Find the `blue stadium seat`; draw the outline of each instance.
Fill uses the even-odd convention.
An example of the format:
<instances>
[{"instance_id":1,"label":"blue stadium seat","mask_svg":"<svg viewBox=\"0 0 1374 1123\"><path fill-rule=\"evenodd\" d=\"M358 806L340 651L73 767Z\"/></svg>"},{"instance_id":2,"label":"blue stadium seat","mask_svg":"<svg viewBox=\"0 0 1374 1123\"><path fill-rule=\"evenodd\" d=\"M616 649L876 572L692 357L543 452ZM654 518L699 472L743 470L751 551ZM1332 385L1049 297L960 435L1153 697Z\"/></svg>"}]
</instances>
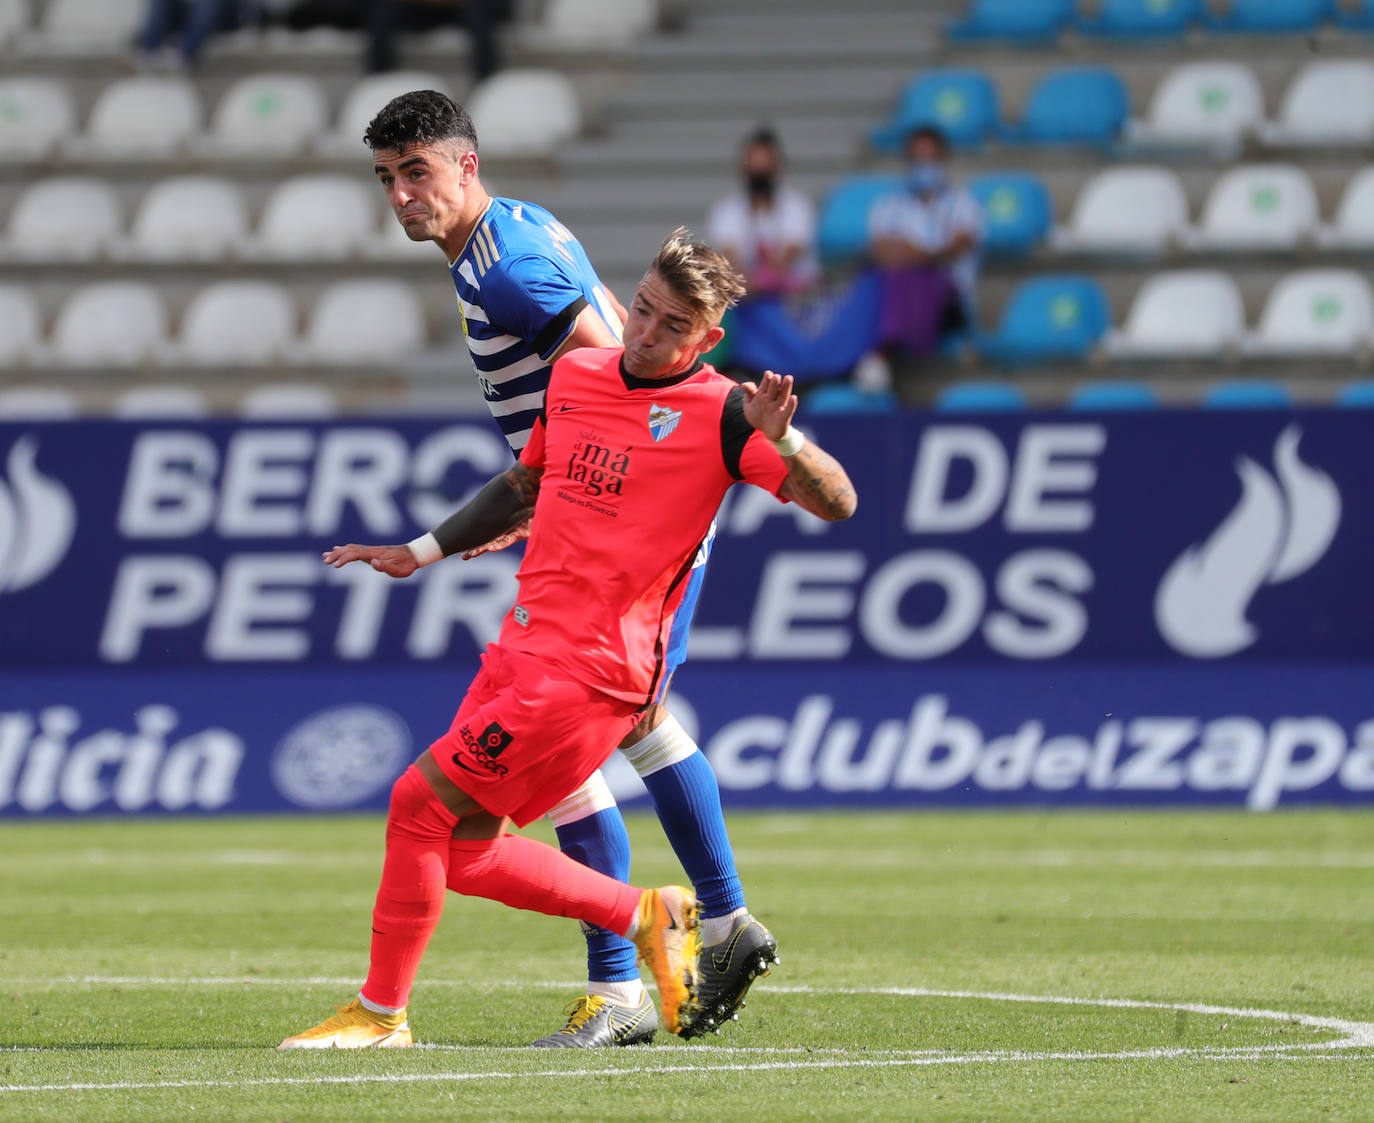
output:
<instances>
[{"instance_id":1,"label":"blue stadium seat","mask_svg":"<svg viewBox=\"0 0 1374 1123\"><path fill-rule=\"evenodd\" d=\"M1092 381L1080 384L1070 393L1067 404L1071 410L1106 411L1152 409L1159 407L1159 397L1148 384L1128 380Z\"/></svg>"},{"instance_id":2,"label":"blue stadium seat","mask_svg":"<svg viewBox=\"0 0 1374 1123\"><path fill-rule=\"evenodd\" d=\"M1292 394L1282 383L1261 379L1236 379L1215 384L1203 397L1202 404L1205 408L1220 409L1287 409L1293 406Z\"/></svg>"},{"instance_id":3,"label":"blue stadium seat","mask_svg":"<svg viewBox=\"0 0 1374 1123\"><path fill-rule=\"evenodd\" d=\"M955 40L1007 39L1021 41L1042 41L1054 38L1074 17L1075 0L974 0L966 18L947 25L946 33Z\"/></svg>"},{"instance_id":4,"label":"blue stadium seat","mask_svg":"<svg viewBox=\"0 0 1374 1123\"><path fill-rule=\"evenodd\" d=\"M1341 26L1353 30L1374 31L1374 0L1362 0L1353 10L1336 7L1334 14L1335 22Z\"/></svg>"},{"instance_id":5,"label":"blue stadium seat","mask_svg":"<svg viewBox=\"0 0 1374 1123\"><path fill-rule=\"evenodd\" d=\"M927 70L908 83L889 122L871 130L870 139L875 148L890 154L899 152L908 133L914 128L933 125L941 130L954 147L971 147L980 145L1000 125L1000 105L996 88L986 72L970 68Z\"/></svg>"},{"instance_id":6,"label":"blue stadium seat","mask_svg":"<svg viewBox=\"0 0 1374 1123\"><path fill-rule=\"evenodd\" d=\"M1374 380L1356 380L1348 383L1337 393L1334 402L1336 406L1346 408L1374 408Z\"/></svg>"},{"instance_id":7,"label":"blue stadium seat","mask_svg":"<svg viewBox=\"0 0 1374 1123\"><path fill-rule=\"evenodd\" d=\"M1042 180L1033 174L1007 172L982 174L970 180L967 186L982 207L984 223L984 249L992 254L1023 255L1029 253L1044 240L1053 224L1052 206L1049 194Z\"/></svg>"},{"instance_id":8,"label":"blue stadium seat","mask_svg":"<svg viewBox=\"0 0 1374 1123\"><path fill-rule=\"evenodd\" d=\"M1217 30L1248 32L1299 32L1312 30L1321 22L1332 17L1337 9L1336 0L1232 0L1229 9L1223 16L1208 18L1207 25Z\"/></svg>"},{"instance_id":9,"label":"blue stadium seat","mask_svg":"<svg viewBox=\"0 0 1374 1123\"><path fill-rule=\"evenodd\" d=\"M1012 383L996 381L970 381L950 385L942 389L935 398L934 409L943 412L1001 412L1022 410L1028 408L1028 401L1024 391Z\"/></svg>"},{"instance_id":10,"label":"blue stadium seat","mask_svg":"<svg viewBox=\"0 0 1374 1123\"><path fill-rule=\"evenodd\" d=\"M1110 325L1110 311L1103 288L1090 277L1075 275L1047 275L1033 278L1022 283L1012 294L1004 308L995 335L979 337L975 346L988 358L1011 364L1027 363L1051 359L1085 358Z\"/></svg>"},{"instance_id":11,"label":"blue stadium seat","mask_svg":"<svg viewBox=\"0 0 1374 1123\"><path fill-rule=\"evenodd\" d=\"M862 254L868 245L868 214L874 202L881 197L903 189L900 179L893 175L870 175L849 176L830 189L822 204L817 235L818 253L826 265L841 263Z\"/></svg>"},{"instance_id":12,"label":"blue stadium seat","mask_svg":"<svg viewBox=\"0 0 1374 1123\"><path fill-rule=\"evenodd\" d=\"M1045 144L1061 143L1107 145L1115 140L1130 114L1129 94L1124 84L1114 71L1100 67L1070 67L1051 71L1040 80L1031 91L1022 123L1016 127L1004 129L1001 136L1006 140Z\"/></svg>"},{"instance_id":13,"label":"blue stadium seat","mask_svg":"<svg viewBox=\"0 0 1374 1123\"><path fill-rule=\"evenodd\" d=\"M1191 23L1203 20L1206 15L1206 0L1100 0L1097 18L1077 21L1077 29L1085 34L1129 38L1148 38L1153 39L1182 36Z\"/></svg>"},{"instance_id":14,"label":"blue stadium seat","mask_svg":"<svg viewBox=\"0 0 1374 1123\"><path fill-rule=\"evenodd\" d=\"M807 415L866 413L888 413L898 410L897 398L891 390L865 390L846 382L830 382L816 386L801 399L800 409Z\"/></svg>"}]
</instances>

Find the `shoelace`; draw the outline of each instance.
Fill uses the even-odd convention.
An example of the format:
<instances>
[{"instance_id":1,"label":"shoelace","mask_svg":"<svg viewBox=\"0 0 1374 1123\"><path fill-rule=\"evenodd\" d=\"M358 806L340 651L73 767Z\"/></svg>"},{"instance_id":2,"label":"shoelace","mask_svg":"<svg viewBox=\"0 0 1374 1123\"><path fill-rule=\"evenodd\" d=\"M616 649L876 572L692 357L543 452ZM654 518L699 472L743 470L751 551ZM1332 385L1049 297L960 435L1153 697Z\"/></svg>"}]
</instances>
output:
<instances>
[{"instance_id":1,"label":"shoelace","mask_svg":"<svg viewBox=\"0 0 1374 1123\"><path fill-rule=\"evenodd\" d=\"M599 996L591 995L586 995L577 999L564 1008L563 1014L570 1016L570 1020L560 1032L564 1034L574 1034L599 1012L604 1002Z\"/></svg>"}]
</instances>

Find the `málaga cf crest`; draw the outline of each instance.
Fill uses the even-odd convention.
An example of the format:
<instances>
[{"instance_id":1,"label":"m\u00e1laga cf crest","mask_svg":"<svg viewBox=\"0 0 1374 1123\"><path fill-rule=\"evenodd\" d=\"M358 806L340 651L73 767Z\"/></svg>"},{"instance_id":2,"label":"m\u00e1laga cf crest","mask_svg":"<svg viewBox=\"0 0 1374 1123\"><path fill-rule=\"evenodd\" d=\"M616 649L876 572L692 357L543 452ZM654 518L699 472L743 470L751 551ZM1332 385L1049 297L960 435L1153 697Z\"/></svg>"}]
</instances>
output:
<instances>
[{"instance_id":1,"label":"m\u00e1laga cf crest","mask_svg":"<svg viewBox=\"0 0 1374 1123\"><path fill-rule=\"evenodd\" d=\"M682 411L674 411L666 407L656 404L652 404L649 413L648 424L650 432L655 442L662 441L674 431L683 416Z\"/></svg>"}]
</instances>

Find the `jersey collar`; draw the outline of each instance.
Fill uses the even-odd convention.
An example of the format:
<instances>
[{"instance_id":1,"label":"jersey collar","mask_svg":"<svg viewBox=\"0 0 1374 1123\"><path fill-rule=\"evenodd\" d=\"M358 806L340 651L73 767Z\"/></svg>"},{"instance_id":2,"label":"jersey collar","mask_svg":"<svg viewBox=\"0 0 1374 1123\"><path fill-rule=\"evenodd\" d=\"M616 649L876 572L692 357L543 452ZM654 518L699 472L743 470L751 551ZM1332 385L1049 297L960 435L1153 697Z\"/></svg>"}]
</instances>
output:
<instances>
[{"instance_id":1,"label":"jersey collar","mask_svg":"<svg viewBox=\"0 0 1374 1123\"><path fill-rule=\"evenodd\" d=\"M700 358L687 370L675 376L664 379L643 379L629 373L625 368L623 361L624 354L623 350L618 365L619 372L626 389L630 390L662 388L676 385L689 379L698 373L703 368L704 363Z\"/></svg>"},{"instance_id":2,"label":"jersey collar","mask_svg":"<svg viewBox=\"0 0 1374 1123\"><path fill-rule=\"evenodd\" d=\"M473 237L486 219L496 201L495 197L491 197L487 206L474 224L467 237L461 250L455 259L449 262L449 268L453 270L463 258L472 242Z\"/></svg>"}]
</instances>

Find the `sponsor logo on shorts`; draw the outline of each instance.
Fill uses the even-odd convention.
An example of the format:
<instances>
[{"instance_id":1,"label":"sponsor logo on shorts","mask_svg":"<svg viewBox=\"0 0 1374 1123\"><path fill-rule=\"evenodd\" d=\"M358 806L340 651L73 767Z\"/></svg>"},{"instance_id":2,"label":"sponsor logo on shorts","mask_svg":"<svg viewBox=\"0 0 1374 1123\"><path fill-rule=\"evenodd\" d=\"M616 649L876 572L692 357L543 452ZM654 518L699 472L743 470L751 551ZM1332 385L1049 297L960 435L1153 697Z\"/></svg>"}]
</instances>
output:
<instances>
[{"instance_id":1,"label":"sponsor logo on shorts","mask_svg":"<svg viewBox=\"0 0 1374 1123\"><path fill-rule=\"evenodd\" d=\"M506 730L497 722L492 722L476 736L466 725L460 728L459 735L464 747L471 756L473 763L469 763L461 752L452 754L453 763L470 772L477 773L479 769L493 776L505 776L509 770L497 760L514 740L514 736Z\"/></svg>"}]
</instances>

